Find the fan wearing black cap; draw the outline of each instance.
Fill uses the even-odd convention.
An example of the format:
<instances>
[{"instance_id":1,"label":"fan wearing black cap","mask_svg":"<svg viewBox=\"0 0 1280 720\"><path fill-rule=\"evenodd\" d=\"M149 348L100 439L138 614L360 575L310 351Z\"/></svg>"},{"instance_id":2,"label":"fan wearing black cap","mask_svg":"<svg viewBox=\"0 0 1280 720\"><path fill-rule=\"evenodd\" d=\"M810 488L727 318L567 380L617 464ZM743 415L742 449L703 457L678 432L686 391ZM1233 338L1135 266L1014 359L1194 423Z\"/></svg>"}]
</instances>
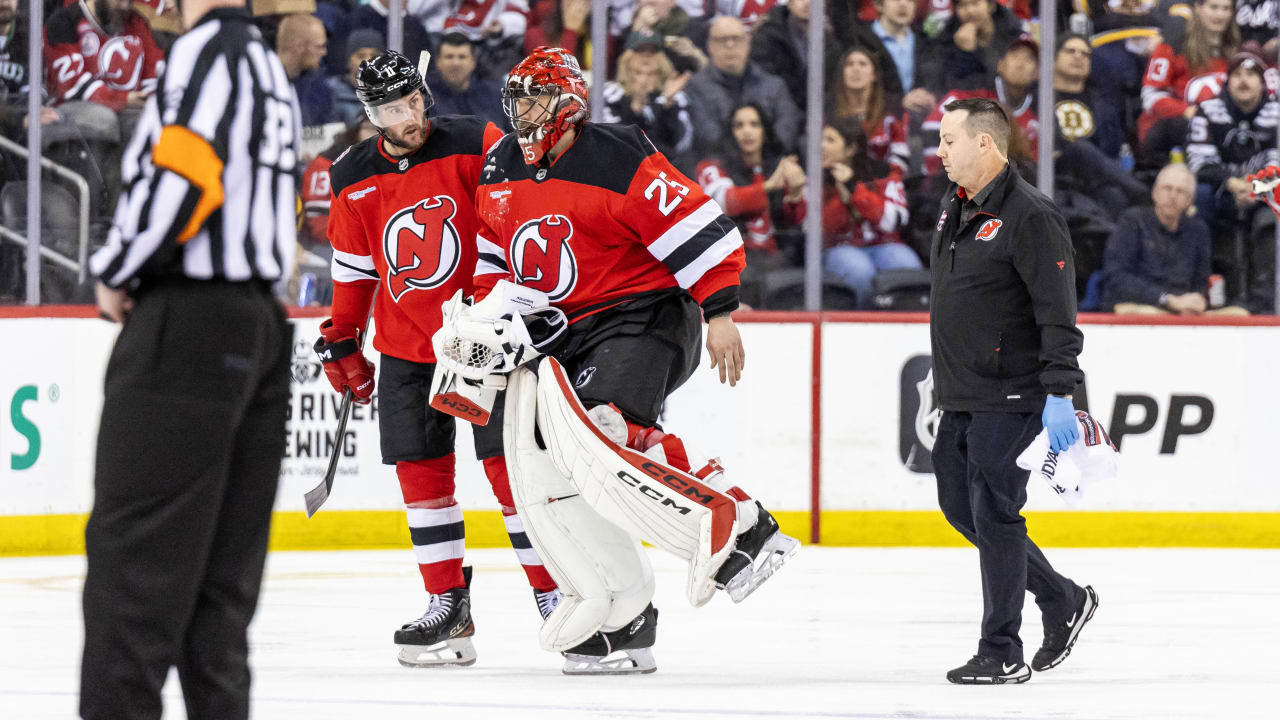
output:
<instances>
[{"instance_id":1,"label":"fan wearing black cap","mask_svg":"<svg viewBox=\"0 0 1280 720\"><path fill-rule=\"evenodd\" d=\"M1187 138L1187 162L1197 179L1197 208L1210 227L1213 240L1213 267L1227 278L1228 299L1231 304L1243 304L1255 311L1270 311L1269 303L1248 296L1270 296L1263 288L1268 282L1249 269L1250 262L1236 248L1237 228L1252 231L1254 212L1259 209L1246 176L1278 162L1276 139L1280 103L1268 93L1264 77L1267 66L1256 43L1249 42L1229 62L1225 90L1217 97L1201 102L1190 121ZM1247 243L1246 252L1259 243ZM1252 294L1247 288L1258 288Z\"/></svg>"}]
</instances>

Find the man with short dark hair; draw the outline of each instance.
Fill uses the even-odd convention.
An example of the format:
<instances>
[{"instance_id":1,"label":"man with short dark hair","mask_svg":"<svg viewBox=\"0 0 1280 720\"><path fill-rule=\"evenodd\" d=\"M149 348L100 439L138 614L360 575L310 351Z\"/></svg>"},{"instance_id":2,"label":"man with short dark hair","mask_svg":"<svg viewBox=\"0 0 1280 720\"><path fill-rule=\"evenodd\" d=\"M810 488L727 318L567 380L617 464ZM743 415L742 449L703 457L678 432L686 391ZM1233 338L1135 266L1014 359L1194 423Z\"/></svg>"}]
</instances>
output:
<instances>
[{"instance_id":1,"label":"man with short dark hair","mask_svg":"<svg viewBox=\"0 0 1280 720\"><path fill-rule=\"evenodd\" d=\"M477 72L477 60L472 42L465 36L459 33L450 33L442 36L439 49L432 61L433 71L428 78L428 86L435 99L434 115L473 115L494 123L500 127L506 127L507 123L502 111L500 99L500 88L483 79Z\"/></svg>"},{"instance_id":2,"label":"man with short dark hair","mask_svg":"<svg viewBox=\"0 0 1280 720\"><path fill-rule=\"evenodd\" d=\"M1011 120L999 103L982 97L948 103L942 120L938 156L953 184L943 202L932 249L932 292L930 309L933 373L941 419L932 453L941 509L950 524L979 549L984 603L981 639L976 653L967 663L946 673L949 682L964 684L1021 683L1063 661L1097 605L1097 595L1056 572L1028 536L1021 510L1027 499L1028 471L1018 468L1014 459L1045 429L1054 454L1068 449L1081 435L1070 393L1083 378L1076 359L1082 348L1082 335L1075 325L1076 300L1072 249L1065 222L1051 201L1020 177L1007 160ZM1044 643L1028 668L1019 635L1022 607L1027 590L1036 597L1045 625Z\"/></svg>"}]
</instances>

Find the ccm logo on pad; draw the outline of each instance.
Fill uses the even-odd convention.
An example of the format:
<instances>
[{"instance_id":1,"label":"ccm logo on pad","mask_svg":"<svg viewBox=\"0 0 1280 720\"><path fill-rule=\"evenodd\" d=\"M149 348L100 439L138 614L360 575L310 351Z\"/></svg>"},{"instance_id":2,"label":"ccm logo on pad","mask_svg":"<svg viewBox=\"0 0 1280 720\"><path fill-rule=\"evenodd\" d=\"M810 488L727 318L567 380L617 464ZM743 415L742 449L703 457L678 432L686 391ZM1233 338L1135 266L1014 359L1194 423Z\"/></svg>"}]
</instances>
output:
<instances>
[{"instance_id":1,"label":"ccm logo on pad","mask_svg":"<svg viewBox=\"0 0 1280 720\"><path fill-rule=\"evenodd\" d=\"M980 228L975 236L977 240L984 241L992 241L996 236L999 229L1002 225L1002 221L998 219L992 219L985 222Z\"/></svg>"}]
</instances>

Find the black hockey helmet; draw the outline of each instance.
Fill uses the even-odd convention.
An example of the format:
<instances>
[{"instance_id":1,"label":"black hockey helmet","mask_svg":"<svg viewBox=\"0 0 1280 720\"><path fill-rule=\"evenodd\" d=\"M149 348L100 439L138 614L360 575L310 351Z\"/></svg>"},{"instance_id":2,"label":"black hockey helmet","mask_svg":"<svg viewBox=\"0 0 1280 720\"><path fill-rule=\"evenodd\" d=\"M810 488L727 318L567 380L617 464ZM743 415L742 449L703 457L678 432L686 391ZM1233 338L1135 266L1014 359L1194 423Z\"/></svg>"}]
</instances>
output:
<instances>
[{"instance_id":1,"label":"black hockey helmet","mask_svg":"<svg viewBox=\"0 0 1280 720\"><path fill-rule=\"evenodd\" d=\"M355 86L357 98L365 105L371 107L381 105L407 96L416 90L422 92L425 108L429 109L433 104L433 99L418 70L408 58L396 51L388 51L369 60L363 61L357 69Z\"/></svg>"}]
</instances>

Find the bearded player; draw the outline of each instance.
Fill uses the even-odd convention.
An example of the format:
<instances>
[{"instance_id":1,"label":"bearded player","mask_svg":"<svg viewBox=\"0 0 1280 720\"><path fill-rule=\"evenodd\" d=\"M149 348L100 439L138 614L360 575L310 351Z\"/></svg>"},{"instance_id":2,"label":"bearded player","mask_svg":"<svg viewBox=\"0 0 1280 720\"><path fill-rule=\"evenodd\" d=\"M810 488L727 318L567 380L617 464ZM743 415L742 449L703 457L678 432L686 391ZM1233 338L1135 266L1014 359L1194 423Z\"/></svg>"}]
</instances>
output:
<instances>
[{"instance_id":1,"label":"bearded player","mask_svg":"<svg viewBox=\"0 0 1280 720\"><path fill-rule=\"evenodd\" d=\"M412 543L430 603L424 614L394 633L405 666L469 665L475 662L468 582L463 566L464 536L463 514L455 498L455 418L427 407L436 359L429 339L440 326L440 304L458 290L471 291L476 257L473 239L478 228L473 201L484 149L502 136L496 126L472 117L426 117L433 100L417 68L402 54L389 52L360 64L356 92L378 134L349 148L332 164L328 234L332 244L333 317L323 322L316 347L335 391L351 390L355 403L370 403L374 390L374 367L361 353L359 341L373 303L374 347L382 354L378 416L383 463L395 466L407 512ZM527 541L512 500L502 453L501 421L474 430L475 449L503 511L505 525L545 618L558 599L556 585Z\"/></svg>"},{"instance_id":2,"label":"bearded player","mask_svg":"<svg viewBox=\"0 0 1280 720\"><path fill-rule=\"evenodd\" d=\"M539 48L511 71L503 91L503 107L515 130L488 150L476 198L479 224L475 306L451 305L436 349L463 364L477 354L455 350L469 342L489 345L512 380L537 376L536 385L507 386L507 463L528 534L565 595L539 635L546 650L568 650L565 673L652 672L657 613L651 604L653 576L634 539L650 542L690 561L688 597L695 606L707 602L718 587L741 601L799 547L761 506L729 481L717 461L698 458L682 439L657 426L665 399L692 375L699 361L703 323L707 328L706 349L723 382L738 383L746 355L730 313L738 307L739 276L744 266L742 239L732 220L696 184L677 171L637 127L588 123L587 88L576 57L561 48ZM531 371L525 360L538 353L548 356Z\"/></svg>"}]
</instances>

